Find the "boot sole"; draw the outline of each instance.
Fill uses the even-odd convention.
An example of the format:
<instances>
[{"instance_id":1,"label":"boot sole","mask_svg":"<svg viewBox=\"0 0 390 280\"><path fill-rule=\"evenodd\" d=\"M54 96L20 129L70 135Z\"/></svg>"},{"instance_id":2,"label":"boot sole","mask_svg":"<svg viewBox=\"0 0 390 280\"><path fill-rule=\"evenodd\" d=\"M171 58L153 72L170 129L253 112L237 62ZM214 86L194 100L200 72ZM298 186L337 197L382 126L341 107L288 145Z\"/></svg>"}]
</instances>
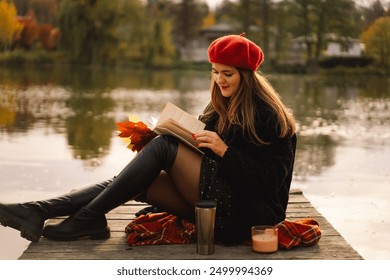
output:
<instances>
[{"instance_id":1,"label":"boot sole","mask_svg":"<svg viewBox=\"0 0 390 280\"><path fill-rule=\"evenodd\" d=\"M33 224L29 223L29 222L18 217L13 215L10 213L4 210L0 210L0 223L5 227L10 227L19 231L20 231L20 236L30 241L35 242L39 241L39 240L41 236L42 230L38 228Z\"/></svg>"},{"instance_id":2,"label":"boot sole","mask_svg":"<svg viewBox=\"0 0 390 280\"><path fill-rule=\"evenodd\" d=\"M72 235L61 236L55 233L52 234L48 233L50 234L45 233L45 230L43 230L43 236L48 239L56 241L73 241L84 238L88 238L92 240L101 240L110 238L110 229L111 228L107 227L103 230L98 230L100 231L93 230L80 232L76 234Z\"/></svg>"}]
</instances>

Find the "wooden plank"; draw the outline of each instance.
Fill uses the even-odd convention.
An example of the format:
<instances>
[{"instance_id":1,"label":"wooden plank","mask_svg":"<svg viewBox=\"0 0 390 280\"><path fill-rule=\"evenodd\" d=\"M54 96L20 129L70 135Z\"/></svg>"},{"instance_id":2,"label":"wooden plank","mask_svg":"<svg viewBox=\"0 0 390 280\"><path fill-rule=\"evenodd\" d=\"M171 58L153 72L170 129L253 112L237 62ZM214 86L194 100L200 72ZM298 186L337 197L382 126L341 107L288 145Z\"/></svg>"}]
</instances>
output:
<instances>
[{"instance_id":1,"label":"wooden plank","mask_svg":"<svg viewBox=\"0 0 390 280\"><path fill-rule=\"evenodd\" d=\"M129 222L135 218L135 213L147 206L146 204L131 202L117 208L106 215L111 229L111 237L106 240L95 240L85 239L59 242L41 238L39 242L30 244L19 259L28 260L75 260L96 259L105 260L136 259L140 260L153 259L188 259L268 259L272 260L285 259L322 259L326 260L333 259L363 259L318 211L310 203L299 190L291 190L287 213L287 219L293 220L308 217L313 218L319 222L322 234L319 244L309 247L301 247L286 251L282 249L275 253L269 254L254 253L249 245L238 245L230 246L219 244L215 244L215 254L207 256L196 254L196 244L174 245L162 245L130 247L126 244L127 239L124 229ZM64 217L50 220L50 224L60 221Z\"/></svg>"}]
</instances>

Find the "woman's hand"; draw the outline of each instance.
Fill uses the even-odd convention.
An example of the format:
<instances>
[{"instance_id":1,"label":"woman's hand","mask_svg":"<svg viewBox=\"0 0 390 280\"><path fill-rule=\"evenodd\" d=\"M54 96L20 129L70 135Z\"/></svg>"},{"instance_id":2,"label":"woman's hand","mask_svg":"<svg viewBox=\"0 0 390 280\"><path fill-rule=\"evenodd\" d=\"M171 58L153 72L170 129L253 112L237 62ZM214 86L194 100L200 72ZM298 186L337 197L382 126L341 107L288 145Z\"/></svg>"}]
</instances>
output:
<instances>
[{"instance_id":1,"label":"woman's hand","mask_svg":"<svg viewBox=\"0 0 390 280\"><path fill-rule=\"evenodd\" d=\"M223 157L223 156L226 151L228 147L219 136L216 132L206 130L202 130L192 135L193 139L197 142L199 148L207 148L211 149L214 153L221 157Z\"/></svg>"}]
</instances>

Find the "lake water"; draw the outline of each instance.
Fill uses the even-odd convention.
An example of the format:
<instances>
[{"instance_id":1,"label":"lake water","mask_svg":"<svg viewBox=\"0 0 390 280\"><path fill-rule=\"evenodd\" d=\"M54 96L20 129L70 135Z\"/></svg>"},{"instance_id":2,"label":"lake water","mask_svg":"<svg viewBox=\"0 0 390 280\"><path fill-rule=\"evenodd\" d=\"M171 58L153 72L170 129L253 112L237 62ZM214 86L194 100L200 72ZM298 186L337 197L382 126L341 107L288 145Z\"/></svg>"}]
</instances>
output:
<instances>
[{"instance_id":1,"label":"lake water","mask_svg":"<svg viewBox=\"0 0 390 280\"><path fill-rule=\"evenodd\" d=\"M172 102L195 115L199 115L209 99L209 73L200 71L158 71L152 72L74 67L75 68L9 69L0 69L0 202L19 202L52 197L73 189L111 177L119 172L134 155L116 135L114 122L125 120L129 114L137 114L146 123L152 116L157 117L167 101ZM346 76L292 75L269 74L269 79L295 114L299 127L296 164L292 188L299 188L312 203L365 259L390 259L390 243L387 239L390 233L390 116L389 78L350 75ZM9 228L0 227L0 259L17 259L30 243L19 237L19 233Z\"/></svg>"}]
</instances>

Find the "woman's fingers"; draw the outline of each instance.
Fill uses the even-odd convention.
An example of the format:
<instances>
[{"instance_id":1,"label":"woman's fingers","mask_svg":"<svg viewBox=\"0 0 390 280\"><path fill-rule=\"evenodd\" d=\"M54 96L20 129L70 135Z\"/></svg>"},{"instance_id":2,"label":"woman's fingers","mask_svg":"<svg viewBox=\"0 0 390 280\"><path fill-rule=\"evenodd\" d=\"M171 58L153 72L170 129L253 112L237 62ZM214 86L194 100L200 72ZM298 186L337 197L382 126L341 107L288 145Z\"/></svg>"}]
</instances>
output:
<instances>
[{"instance_id":1,"label":"woman's fingers","mask_svg":"<svg viewBox=\"0 0 390 280\"><path fill-rule=\"evenodd\" d=\"M204 130L203 130L193 134L193 139L197 141L198 147L208 148L221 157L222 157L227 149L227 146L219 136L216 132Z\"/></svg>"}]
</instances>

